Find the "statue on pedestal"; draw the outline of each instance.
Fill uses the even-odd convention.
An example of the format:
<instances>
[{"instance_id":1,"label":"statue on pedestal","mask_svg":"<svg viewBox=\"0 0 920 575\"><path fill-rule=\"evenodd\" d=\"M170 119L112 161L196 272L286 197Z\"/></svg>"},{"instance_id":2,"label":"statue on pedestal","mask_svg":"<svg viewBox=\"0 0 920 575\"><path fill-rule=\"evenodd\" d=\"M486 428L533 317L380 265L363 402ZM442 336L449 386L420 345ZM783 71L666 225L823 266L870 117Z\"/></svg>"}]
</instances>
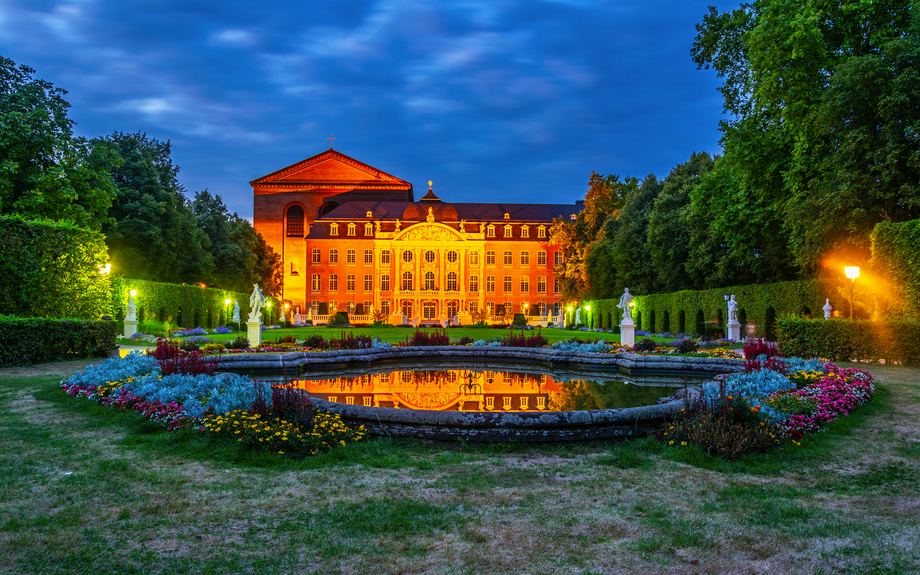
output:
<instances>
[{"instance_id":1,"label":"statue on pedestal","mask_svg":"<svg viewBox=\"0 0 920 575\"><path fill-rule=\"evenodd\" d=\"M125 321L136 321L136 309L135 298L129 295L126 314Z\"/></svg>"},{"instance_id":2,"label":"statue on pedestal","mask_svg":"<svg viewBox=\"0 0 920 575\"><path fill-rule=\"evenodd\" d=\"M634 296L630 293L628 288L624 288L625 290L621 297L617 306L619 309L623 310L623 322L632 321L631 308L631 303Z\"/></svg>"},{"instance_id":3,"label":"statue on pedestal","mask_svg":"<svg viewBox=\"0 0 920 575\"><path fill-rule=\"evenodd\" d=\"M261 322L261 310L266 301L264 296L259 288L257 283L253 285L254 289L250 298L250 314L248 320L250 322Z\"/></svg>"},{"instance_id":4,"label":"statue on pedestal","mask_svg":"<svg viewBox=\"0 0 920 575\"><path fill-rule=\"evenodd\" d=\"M830 319L832 316L833 308L829 302L829 299L826 299L826 304L823 306L824 316L825 319Z\"/></svg>"},{"instance_id":5,"label":"statue on pedestal","mask_svg":"<svg viewBox=\"0 0 920 575\"><path fill-rule=\"evenodd\" d=\"M575 320L575 325L576 327L580 324L582 323L581 318L581 309L580 307L576 309Z\"/></svg>"},{"instance_id":6,"label":"statue on pedestal","mask_svg":"<svg viewBox=\"0 0 920 575\"><path fill-rule=\"evenodd\" d=\"M735 299L735 295L731 295L727 303L728 313L728 323L733 324L739 323L738 317L737 313L738 305Z\"/></svg>"},{"instance_id":7,"label":"statue on pedestal","mask_svg":"<svg viewBox=\"0 0 920 575\"><path fill-rule=\"evenodd\" d=\"M234 304L235 304L234 310L232 318L232 322L236 323L240 323L241 322L240 315L240 308L238 302L239 301L234 300Z\"/></svg>"}]
</instances>

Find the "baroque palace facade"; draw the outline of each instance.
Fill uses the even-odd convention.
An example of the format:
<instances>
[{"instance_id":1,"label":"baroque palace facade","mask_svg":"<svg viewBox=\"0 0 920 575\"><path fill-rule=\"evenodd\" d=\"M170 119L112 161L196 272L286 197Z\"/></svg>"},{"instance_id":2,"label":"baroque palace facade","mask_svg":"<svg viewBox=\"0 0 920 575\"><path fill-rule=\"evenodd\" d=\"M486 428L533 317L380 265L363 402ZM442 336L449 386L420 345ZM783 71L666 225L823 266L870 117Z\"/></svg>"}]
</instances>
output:
<instances>
[{"instance_id":1,"label":"baroque palace facade","mask_svg":"<svg viewBox=\"0 0 920 575\"><path fill-rule=\"evenodd\" d=\"M254 192L254 227L282 258L284 266L284 300L298 318L323 323L337 311L348 311L351 315L368 316L373 309L385 313L390 324L470 324L477 312L487 312L493 322L504 309L527 315L530 324L554 323L561 314L561 292L552 269L563 261L561 250L549 243L549 229L555 217L575 219L582 205L445 203L431 190L416 202L411 184L331 149L250 182Z\"/></svg>"}]
</instances>

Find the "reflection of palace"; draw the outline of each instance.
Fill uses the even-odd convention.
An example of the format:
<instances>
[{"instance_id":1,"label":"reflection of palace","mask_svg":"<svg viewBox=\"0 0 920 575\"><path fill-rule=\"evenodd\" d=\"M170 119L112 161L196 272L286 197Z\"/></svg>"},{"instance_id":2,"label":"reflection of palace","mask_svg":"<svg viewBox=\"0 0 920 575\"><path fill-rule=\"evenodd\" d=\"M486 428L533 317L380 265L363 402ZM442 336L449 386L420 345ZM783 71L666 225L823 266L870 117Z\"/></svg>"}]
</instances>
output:
<instances>
[{"instance_id":1,"label":"reflection of palace","mask_svg":"<svg viewBox=\"0 0 920 575\"><path fill-rule=\"evenodd\" d=\"M542 411L550 407L547 399L550 392L559 391L558 385L548 376L519 373L486 371L476 373L463 370L439 370L435 371L403 371L319 380L300 380L294 382L296 386L304 389L312 396L333 402L366 406L449 411Z\"/></svg>"},{"instance_id":2,"label":"reflection of palace","mask_svg":"<svg viewBox=\"0 0 920 575\"><path fill-rule=\"evenodd\" d=\"M251 182L254 190L254 226L284 261L284 298L301 316L323 324L336 309L367 317L372 309L385 313L391 323L472 323L473 313L487 311L491 317L506 308L529 316L530 323L543 324L557 319L561 311L560 286L553 274L553 266L562 263L562 251L548 242L548 231L554 217L575 218L581 205L525 204L447 204L431 191L415 202L412 185L331 149Z\"/></svg>"}]
</instances>

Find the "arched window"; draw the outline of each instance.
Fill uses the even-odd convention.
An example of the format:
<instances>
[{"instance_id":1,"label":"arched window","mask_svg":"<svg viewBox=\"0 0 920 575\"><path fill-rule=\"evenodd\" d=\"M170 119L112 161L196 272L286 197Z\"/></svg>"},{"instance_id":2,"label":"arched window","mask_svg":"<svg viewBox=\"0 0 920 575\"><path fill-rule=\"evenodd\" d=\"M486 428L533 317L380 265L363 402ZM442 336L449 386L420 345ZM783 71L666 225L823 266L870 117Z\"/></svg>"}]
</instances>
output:
<instances>
[{"instance_id":1,"label":"arched window","mask_svg":"<svg viewBox=\"0 0 920 575\"><path fill-rule=\"evenodd\" d=\"M334 223L330 224L330 235L333 236L337 236L339 232L339 226L337 223Z\"/></svg>"},{"instance_id":2,"label":"arched window","mask_svg":"<svg viewBox=\"0 0 920 575\"><path fill-rule=\"evenodd\" d=\"M349 223L347 227L347 235L350 236L355 236L356 234L356 225L353 223Z\"/></svg>"},{"instance_id":3,"label":"arched window","mask_svg":"<svg viewBox=\"0 0 920 575\"><path fill-rule=\"evenodd\" d=\"M447 284L446 286L446 290L451 291L458 291L457 278L457 272L448 272L446 280Z\"/></svg>"},{"instance_id":4,"label":"arched window","mask_svg":"<svg viewBox=\"0 0 920 575\"><path fill-rule=\"evenodd\" d=\"M537 229L537 235L539 239L545 239L546 237L546 227L541 225Z\"/></svg>"},{"instance_id":5,"label":"arched window","mask_svg":"<svg viewBox=\"0 0 920 575\"><path fill-rule=\"evenodd\" d=\"M508 238L513 236L512 235L512 226L510 225L505 225L504 228L504 237Z\"/></svg>"},{"instance_id":6,"label":"arched window","mask_svg":"<svg viewBox=\"0 0 920 575\"><path fill-rule=\"evenodd\" d=\"M520 255L520 261L522 266L529 266L530 264L530 255L529 251L522 251Z\"/></svg>"},{"instance_id":7,"label":"arched window","mask_svg":"<svg viewBox=\"0 0 920 575\"><path fill-rule=\"evenodd\" d=\"M424 290L432 290L436 289L435 284L435 274L430 271L425 273L424 280Z\"/></svg>"},{"instance_id":8,"label":"arched window","mask_svg":"<svg viewBox=\"0 0 920 575\"><path fill-rule=\"evenodd\" d=\"M391 309L389 300L382 300L380 306L380 312L386 315L390 315L390 311Z\"/></svg>"},{"instance_id":9,"label":"arched window","mask_svg":"<svg viewBox=\"0 0 920 575\"><path fill-rule=\"evenodd\" d=\"M288 237L303 237L304 233L304 211L302 207L298 205L293 205L287 209L287 224L286 231Z\"/></svg>"},{"instance_id":10,"label":"arched window","mask_svg":"<svg viewBox=\"0 0 920 575\"><path fill-rule=\"evenodd\" d=\"M365 223L364 228L364 235L367 236L372 236L373 234L373 225L370 223Z\"/></svg>"},{"instance_id":11,"label":"arched window","mask_svg":"<svg viewBox=\"0 0 920 575\"><path fill-rule=\"evenodd\" d=\"M508 266L514 265L513 264L513 258L512 251L508 250L506 250L503 254L503 265Z\"/></svg>"},{"instance_id":12,"label":"arched window","mask_svg":"<svg viewBox=\"0 0 920 575\"><path fill-rule=\"evenodd\" d=\"M413 276L411 271L407 271L403 273L402 280L402 285L401 289L404 291L413 291Z\"/></svg>"},{"instance_id":13,"label":"arched window","mask_svg":"<svg viewBox=\"0 0 920 575\"><path fill-rule=\"evenodd\" d=\"M313 264L320 264L321 262L321 250L318 248L313 248L311 253L312 257L312 260L311 260Z\"/></svg>"}]
</instances>

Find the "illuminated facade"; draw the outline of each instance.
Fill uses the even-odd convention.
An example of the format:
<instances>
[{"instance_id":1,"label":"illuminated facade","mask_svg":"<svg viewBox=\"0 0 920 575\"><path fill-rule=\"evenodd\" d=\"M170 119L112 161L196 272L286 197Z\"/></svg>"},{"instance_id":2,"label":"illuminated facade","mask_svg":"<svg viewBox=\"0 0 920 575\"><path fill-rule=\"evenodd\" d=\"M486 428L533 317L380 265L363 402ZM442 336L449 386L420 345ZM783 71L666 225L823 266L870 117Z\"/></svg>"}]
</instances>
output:
<instances>
[{"instance_id":1,"label":"illuminated facade","mask_svg":"<svg viewBox=\"0 0 920 575\"><path fill-rule=\"evenodd\" d=\"M302 317L321 324L339 309L368 321L371 310L382 312L392 324L469 324L478 312L486 311L493 320L505 308L527 315L530 323L539 324L556 321L561 312L561 291L552 270L562 262L562 251L548 242L549 229L555 217L575 218L581 205L445 203L431 191L415 202L412 185L333 150L329 150L251 182L254 192L254 227L282 257L285 267L283 299Z\"/></svg>"}]
</instances>

